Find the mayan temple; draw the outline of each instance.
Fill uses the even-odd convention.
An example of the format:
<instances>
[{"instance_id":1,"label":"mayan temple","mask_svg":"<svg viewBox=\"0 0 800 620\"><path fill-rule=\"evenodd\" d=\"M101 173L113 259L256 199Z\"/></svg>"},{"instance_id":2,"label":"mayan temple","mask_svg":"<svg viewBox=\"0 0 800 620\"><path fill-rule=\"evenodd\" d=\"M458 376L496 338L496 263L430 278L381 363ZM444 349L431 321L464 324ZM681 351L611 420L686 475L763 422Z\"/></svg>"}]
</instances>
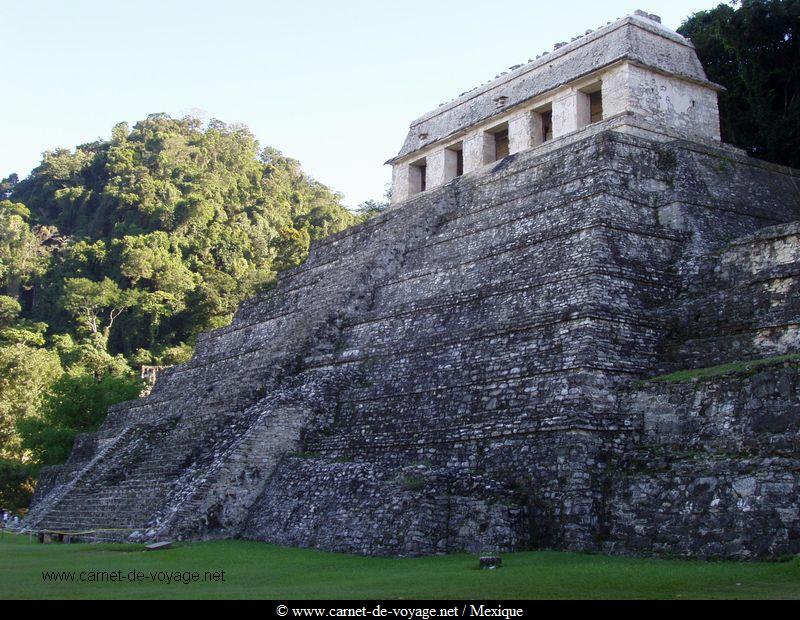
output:
<instances>
[{"instance_id":1,"label":"mayan temple","mask_svg":"<svg viewBox=\"0 0 800 620\"><path fill-rule=\"evenodd\" d=\"M800 553L800 363L795 355L800 344L800 171L762 162L720 141L718 86L708 80L690 41L661 25L659 17L638 12L580 37L455 99L414 121L393 166L393 203L387 212L314 245L305 264L282 275L276 288L242 304L230 326L202 336L190 363L163 371L149 396L113 407L99 432L79 437L67 464L43 471L24 528L98 532L93 538L127 540L239 538L369 555L414 555L551 548L619 553L754 559ZM766 362L686 375L686 381L652 380L673 373L753 360Z\"/></svg>"}]
</instances>

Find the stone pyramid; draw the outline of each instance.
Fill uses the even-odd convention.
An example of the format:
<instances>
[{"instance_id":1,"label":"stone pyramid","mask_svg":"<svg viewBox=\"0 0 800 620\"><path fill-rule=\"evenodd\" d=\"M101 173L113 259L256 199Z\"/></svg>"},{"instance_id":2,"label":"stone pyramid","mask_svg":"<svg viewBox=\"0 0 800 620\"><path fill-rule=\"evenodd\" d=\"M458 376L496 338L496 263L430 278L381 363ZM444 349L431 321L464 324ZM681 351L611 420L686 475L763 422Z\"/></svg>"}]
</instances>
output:
<instances>
[{"instance_id":1,"label":"stone pyramid","mask_svg":"<svg viewBox=\"0 0 800 620\"><path fill-rule=\"evenodd\" d=\"M800 172L764 163L719 142L714 117L717 91L698 77L652 65L641 49L670 64L673 44L697 60L690 43L660 25L654 16L635 15L588 35L445 106L441 113L463 119L455 130L434 114L416 122L395 165L395 205L385 213L314 245L306 264L282 275L275 288L242 304L230 326L202 336L190 363L164 371L149 397L112 407L99 433L79 436L68 464L43 471L25 528L92 532L91 539L120 540L239 538L365 554L410 555L550 548L748 558L800 553L800 361L794 356L800 341ZM766 358L766 362L683 382L647 380L670 372ZM603 119L581 125L581 89L600 75ZM686 83L700 92L682 112L675 107ZM628 45L609 59L592 52L618 40ZM626 84L624 110L613 109L618 84ZM550 100L553 136L547 137L543 98ZM464 171L451 165L456 141L462 150ZM676 90L659 100L660 79ZM573 102L577 121L559 119ZM591 70L563 69L577 58ZM688 122L668 121L668 114L682 115ZM703 107L711 91L714 111Z\"/></svg>"}]
</instances>

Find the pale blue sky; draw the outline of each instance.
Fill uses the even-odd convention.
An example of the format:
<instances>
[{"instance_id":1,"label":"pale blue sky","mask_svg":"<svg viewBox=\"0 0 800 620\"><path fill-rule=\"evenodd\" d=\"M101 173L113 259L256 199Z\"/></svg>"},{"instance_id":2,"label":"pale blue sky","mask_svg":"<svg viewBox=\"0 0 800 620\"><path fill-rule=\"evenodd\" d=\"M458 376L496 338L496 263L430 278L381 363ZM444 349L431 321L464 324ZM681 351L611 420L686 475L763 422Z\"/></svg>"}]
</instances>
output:
<instances>
[{"instance_id":1,"label":"pale blue sky","mask_svg":"<svg viewBox=\"0 0 800 620\"><path fill-rule=\"evenodd\" d=\"M155 111L181 116L195 108L223 121L247 124L263 145L270 145L301 161L305 170L316 179L345 194L345 203L352 206L369 198L380 198L390 175L383 162L399 150L410 122L428 110L565 40L640 8L661 15L666 25L676 29L687 15L720 4L714 0L631 1L433 0L382 1L266 0L0 0L0 71L4 86L0 106L0 178L14 172L26 177L44 151L108 137L113 125L123 120L132 123Z\"/></svg>"}]
</instances>

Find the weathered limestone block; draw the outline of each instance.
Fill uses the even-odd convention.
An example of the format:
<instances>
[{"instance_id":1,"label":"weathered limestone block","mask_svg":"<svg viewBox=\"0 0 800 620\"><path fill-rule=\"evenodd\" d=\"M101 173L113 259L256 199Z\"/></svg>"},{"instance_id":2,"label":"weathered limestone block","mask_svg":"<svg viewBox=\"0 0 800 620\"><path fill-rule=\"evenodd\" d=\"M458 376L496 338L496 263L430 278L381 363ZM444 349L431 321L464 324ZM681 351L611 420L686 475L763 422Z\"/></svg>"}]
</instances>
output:
<instances>
[{"instance_id":1,"label":"weathered limestone block","mask_svg":"<svg viewBox=\"0 0 800 620\"><path fill-rule=\"evenodd\" d=\"M393 201L403 201L410 197L409 186L410 186L409 175L410 174L409 165L406 164L393 167L392 174L392 193Z\"/></svg>"},{"instance_id":2,"label":"weathered limestone block","mask_svg":"<svg viewBox=\"0 0 800 620\"><path fill-rule=\"evenodd\" d=\"M630 449L613 483L608 536L603 548L614 551L681 554L688 557L753 559L780 557L800 553L800 462L797 457L800 446L800 362L777 364L750 375L729 375L692 384L651 383L633 390L621 401L629 415L643 418L643 437L637 449Z\"/></svg>"},{"instance_id":3,"label":"weathered limestone block","mask_svg":"<svg viewBox=\"0 0 800 620\"><path fill-rule=\"evenodd\" d=\"M458 156L455 151L448 149L444 149L435 153L428 158L427 167L427 180L429 188L434 188L444 185L457 177Z\"/></svg>"},{"instance_id":4,"label":"weathered limestone block","mask_svg":"<svg viewBox=\"0 0 800 620\"><path fill-rule=\"evenodd\" d=\"M517 115L509 120L509 138L510 144L509 148L510 154L515 154L540 145L543 141L543 120L541 114L531 111L526 111Z\"/></svg>"},{"instance_id":5,"label":"weathered limestone block","mask_svg":"<svg viewBox=\"0 0 800 620\"><path fill-rule=\"evenodd\" d=\"M590 124L588 95L578 90L570 90L558 96L553 103L553 134L555 138L561 137L576 131Z\"/></svg>"},{"instance_id":6,"label":"weathered limestone block","mask_svg":"<svg viewBox=\"0 0 800 620\"><path fill-rule=\"evenodd\" d=\"M494 160L495 146L491 135L485 132L480 132L464 141L464 168L465 172L471 172L479 169Z\"/></svg>"}]
</instances>

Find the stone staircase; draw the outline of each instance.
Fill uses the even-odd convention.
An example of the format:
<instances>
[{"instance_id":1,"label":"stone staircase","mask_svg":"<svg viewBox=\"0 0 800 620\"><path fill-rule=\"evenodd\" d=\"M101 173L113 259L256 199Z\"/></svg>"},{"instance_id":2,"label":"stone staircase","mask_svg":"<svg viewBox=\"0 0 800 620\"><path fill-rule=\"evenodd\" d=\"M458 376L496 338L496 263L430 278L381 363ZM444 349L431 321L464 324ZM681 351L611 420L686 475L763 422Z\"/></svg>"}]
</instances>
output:
<instances>
[{"instance_id":1,"label":"stone staircase","mask_svg":"<svg viewBox=\"0 0 800 620\"><path fill-rule=\"evenodd\" d=\"M39 527L45 517L56 511L63 498L76 488L86 479L100 471L100 467L113 453L118 446L123 446L134 430L127 428L101 449L83 466L75 469L75 473L50 490L44 498L33 506L26 516L23 526L25 530L33 530ZM56 520L52 525L57 526L62 525Z\"/></svg>"},{"instance_id":2,"label":"stone staircase","mask_svg":"<svg viewBox=\"0 0 800 620\"><path fill-rule=\"evenodd\" d=\"M456 208L455 193L452 189L428 209L418 211L418 217L406 223L411 231L409 235L387 237L369 247L347 273L348 285L327 285L316 291L313 311L300 313L287 323L286 313L256 319L245 310L232 325L204 339L191 363L164 373L149 397L115 410L99 435L112 432L124 420L130 420L120 434L86 464L74 464L78 474L68 483L48 493L26 524L27 528L102 530L94 539L154 538L166 532L210 537L235 535L242 526L251 503L282 457L296 449L302 431L311 416L323 416L328 402L335 399L343 379L336 371L303 374L303 366L322 362L337 349L342 325L349 316L368 310L378 285L401 269L407 249L435 231L444 213ZM287 276L288 288L302 286L319 267L308 267ZM264 360L232 374L229 367L254 356ZM172 402L184 395L191 397L176 410ZM205 387L197 396L196 386L201 380Z\"/></svg>"}]
</instances>

